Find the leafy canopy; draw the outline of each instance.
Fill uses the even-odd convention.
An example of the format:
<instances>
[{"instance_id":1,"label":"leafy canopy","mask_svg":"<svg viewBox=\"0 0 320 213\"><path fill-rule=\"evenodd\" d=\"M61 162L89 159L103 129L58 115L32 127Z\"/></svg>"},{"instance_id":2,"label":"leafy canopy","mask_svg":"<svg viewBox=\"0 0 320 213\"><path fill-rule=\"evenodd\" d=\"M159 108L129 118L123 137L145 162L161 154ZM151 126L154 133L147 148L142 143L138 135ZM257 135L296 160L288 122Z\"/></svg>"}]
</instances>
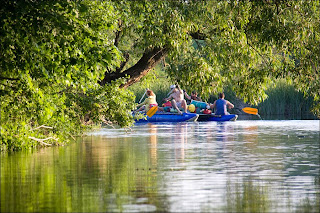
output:
<instances>
[{"instance_id":1,"label":"leafy canopy","mask_svg":"<svg viewBox=\"0 0 320 213\"><path fill-rule=\"evenodd\" d=\"M126 84L130 79L144 76L161 61L165 60L165 69L171 80L178 83L188 91L197 90L203 98L221 91L227 86L231 87L241 99L254 104L262 101L266 98L265 89L267 84L277 78L287 78L292 80L295 87L315 100L314 112L320 115L320 73L319 69L320 35L320 10L319 1L220 1L216 0L200 1L146 1L91 0L59 1L32 0L10 1L3 1L0 11L0 55L1 142L3 149L13 149L26 146L36 146L44 143L62 143L71 135L81 134L88 127L88 123L111 123L123 126L132 125L133 121L130 112L134 107L135 96L127 89L119 89L120 85ZM101 81L111 76L113 80L102 85ZM54 128L36 128L42 125Z\"/></svg>"},{"instance_id":2,"label":"leafy canopy","mask_svg":"<svg viewBox=\"0 0 320 213\"><path fill-rule=\"evenodd\" d=\"M0 61L1 129L1 141L3 149L14 149L26 146L37 146L45 143L49 144L54 143L61 144L72 135L78 135L88 128L88 122L95 123L99 122L112 123L124 126L132 125L132 117L130 113L134 106L127 104L133 102L134 98L128 90L120 90L119 86L123 80L101 87L98 83L105 71L107 66L115 66L119 64L122 58L119 50L112 43L112 33L116 22L115 10L113 6L107 2L97 1L6 1L0 11L1 34L0 39L1 44L0 49L1 54ZM53 128L36 128L42 125Z\"/></svg>"}]
</instances>

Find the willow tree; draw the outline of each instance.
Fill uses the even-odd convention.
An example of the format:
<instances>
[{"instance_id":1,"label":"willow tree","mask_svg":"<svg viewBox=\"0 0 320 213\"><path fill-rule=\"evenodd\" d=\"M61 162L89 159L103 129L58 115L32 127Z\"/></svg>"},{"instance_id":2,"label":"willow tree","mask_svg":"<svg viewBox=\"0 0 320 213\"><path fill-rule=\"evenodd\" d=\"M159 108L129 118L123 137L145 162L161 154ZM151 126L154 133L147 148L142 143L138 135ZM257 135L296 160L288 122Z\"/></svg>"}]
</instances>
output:
<instances>
[{"instance_id":1,"label":"willow tree","mask_svg":"<svg viewBox=\"0 0 320 213\"><path fill-rule=\"evenodd\" d=\"M132 124L131 110L134 106L134 97L126 88L138 81L150 71L159 62L165 60L167 74L175 81L185 88L197 89L203 96L222 90L228 84L238 96L251 103L258 103L266 97L264 91L266 84L276 78L287 78L292 80L297 89L312 97L319 104L320 91L319 67L320 43L320 14L319 1L219 1L215 0L201 1L136 1L96 0L58 1L30 0L10 1L3 1L0 10L0 55L1 139L2 147L10 149L23 146L35 146L42 144L60 143L71 135L81 133L87 126L88 122L97 123L102 122L127 126ZM314 106L314 111L320 115L320 104Z\"/></svg>"},{"instance_id":2,"label":"willow tree","mask_svg":"<svg viewBox=\"0 0 320 213\"><path fill-rule=\"evenodd\" d=\"M314 98L315 103L319 102L320 92L319 69L320 39L320 11L319 1L217 1L211 0L209 1L147 1L121 2L115 1L114 5L119 14L117 29L114 32L115 44L121 52L124 59L119 67L109 67L101 83L103 85L125 76L131 76L121 87L126 87L136 82L153 68L155 64L166 58L166 70L170 77L184 87L198 90L204 96L221 91L228 84L240 98L249 103L256 104L266 98L265 90L268 83L278 78L284 78L291 79L297 89ZM320 115L319 105L314 105L313 109L316 114Z\"/></svg>"}]
</instances>

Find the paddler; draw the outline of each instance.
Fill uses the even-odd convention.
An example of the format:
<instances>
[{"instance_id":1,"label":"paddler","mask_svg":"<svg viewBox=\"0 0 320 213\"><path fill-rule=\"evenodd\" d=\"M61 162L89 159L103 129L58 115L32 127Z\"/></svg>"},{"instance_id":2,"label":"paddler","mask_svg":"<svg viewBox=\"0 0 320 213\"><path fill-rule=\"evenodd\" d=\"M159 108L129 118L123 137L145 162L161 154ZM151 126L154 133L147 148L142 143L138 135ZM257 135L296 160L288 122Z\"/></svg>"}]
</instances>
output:
<instances>
[{"instance_id":1,"label":"paddler","mask_svg":"<svg viewBox=\"0 0 320 213\"><path fill-rule=\"evenodd\" d=\"M171 85L170 88L172 89L170 93L171 93L169 97L164 99L165 103L166 102L172 99L171 103L173 108L176 109L179 114L183 114L182 113L179 108L183 108L185 113L187 112L187 104L185 99L184 98L184 93L178 85Z\"/></svg>"},{"instance_id":2,"label":"paddler","mask_svg":"<svg viewBox=\"0 0 320 213\"><path fill-rule=\"evenodd\" d=\"M152 90L147 90L146 94L147 94L148 97L141 103L137 105L137 107L141 107L135 111L141 111L145 110L146 112L150 111L148 110L154 106L158 106L156 99L156 96Z\"/></svg>"},{"instance_id":3,"label":"paddler","mask_svg":"<svg viewBox=\"0 0 320 213\"><path fill-rule=\"evenodd\" d=\"M225 97L224 93L222 92L223 93L219 93L219 99L214 102L214 103L210 105L210 107L212 111L216 108L215 115L228 115L231 114L227 112L227 108L231 109L232 108L235 106L230 102L229 101L224 99Z\"/></svg>"},{"instance_id":4,"label":"paddler","mask_svg":"<svg viewBox=\"0 0 320 213\"><path fill-rule=\"evenodd\" d=\"M186 91L184 91L184 93L185 97L189 100L187 100L188 104L190 104L192 100L198 101L202 102L202 99L199 97L197 92L196 91L192 91L190 96L188 95Z\"/></svg>"}]
</instances>

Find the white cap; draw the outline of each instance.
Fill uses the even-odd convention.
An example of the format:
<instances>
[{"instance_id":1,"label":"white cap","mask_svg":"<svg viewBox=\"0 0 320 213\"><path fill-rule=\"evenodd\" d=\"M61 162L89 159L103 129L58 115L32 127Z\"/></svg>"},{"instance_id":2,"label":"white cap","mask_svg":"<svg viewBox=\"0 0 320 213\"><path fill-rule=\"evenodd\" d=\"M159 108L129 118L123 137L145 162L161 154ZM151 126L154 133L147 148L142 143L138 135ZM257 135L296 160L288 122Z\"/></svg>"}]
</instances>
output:
<instances>
[{"instance_id":1,"label":"white cap","mask_svg":"<svg viewBox=\"0 0 320 213\"><path fill-rule=\"evenodd\" d=\"M170 88L171 90L177 87L175 85L171 85Z\"/></svg>"}]
</instances>

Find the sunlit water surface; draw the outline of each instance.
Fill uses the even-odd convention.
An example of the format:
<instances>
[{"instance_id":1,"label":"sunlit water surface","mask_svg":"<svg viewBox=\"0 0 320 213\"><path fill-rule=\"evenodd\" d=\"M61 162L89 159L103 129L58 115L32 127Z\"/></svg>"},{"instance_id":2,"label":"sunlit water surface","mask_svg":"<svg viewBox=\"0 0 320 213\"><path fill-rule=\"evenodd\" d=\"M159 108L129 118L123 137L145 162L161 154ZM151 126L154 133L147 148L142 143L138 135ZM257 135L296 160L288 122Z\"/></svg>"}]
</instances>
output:
<instances>
[{"instance_id":1,"label":"sunlit water surface","mask_svg":"<svg viewBox=\"0 0 320 213\"><path fill-rule=\"evenodd\" d=\"M220 123L212 122L202 122L135 125L131 130L106 128L93 132L89 136L67 146L41 149L36 151L1 154L1 212L112 212L145 212L149 211L190 212L307 212L318 212L320 205L319 155L320 151L319 132L319 120L309 120L293 121L241 121Z\"/></svg>"}]
</instances>

